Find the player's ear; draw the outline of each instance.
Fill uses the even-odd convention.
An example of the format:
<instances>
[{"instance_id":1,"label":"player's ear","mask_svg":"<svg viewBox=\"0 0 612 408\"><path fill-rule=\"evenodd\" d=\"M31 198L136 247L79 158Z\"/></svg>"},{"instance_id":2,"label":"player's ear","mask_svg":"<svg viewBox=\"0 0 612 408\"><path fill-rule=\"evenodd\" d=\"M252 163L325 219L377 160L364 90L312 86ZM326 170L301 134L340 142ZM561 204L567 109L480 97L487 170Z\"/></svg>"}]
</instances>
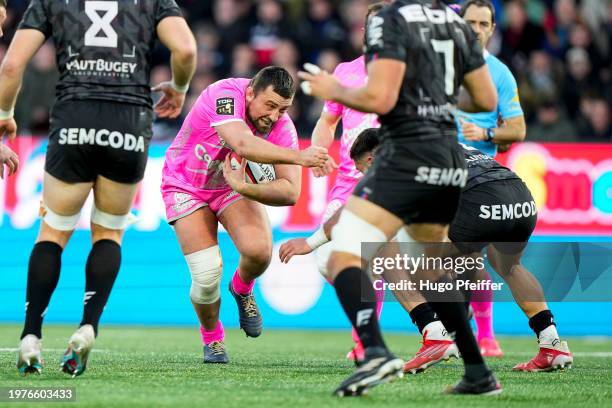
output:
<instances>
[{"instance_id":1,"label":"player's ear","mask_svg":"<svg viewBox=\"0 0 612 408\"><path fill-rule=\"evenodd\" d=\"M249 86L248 86L245 94L246 102L249 103L253 101L255 97L255 91L253 87Z\"/></svg>"}]
</instances>

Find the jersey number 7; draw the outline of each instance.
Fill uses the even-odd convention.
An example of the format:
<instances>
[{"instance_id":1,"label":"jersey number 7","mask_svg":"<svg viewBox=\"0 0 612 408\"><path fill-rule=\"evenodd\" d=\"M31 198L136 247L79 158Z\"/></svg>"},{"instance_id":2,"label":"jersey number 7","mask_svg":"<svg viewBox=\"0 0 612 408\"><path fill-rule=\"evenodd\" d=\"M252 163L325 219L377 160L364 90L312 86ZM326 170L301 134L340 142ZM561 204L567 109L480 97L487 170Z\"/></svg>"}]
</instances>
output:
<instances>
[{"instance_id":1,"label":"jersey number 7","mask_svg":"<svg viewBox=\"0 0 612 408\"><path fill-rule=\"evenodd\" d=\"M432 39L431 42L433 48L435 52L443 54L445 70L445 90L446 94L450 96L454 95L455 87L454 83L455 79L455 73L454 58L455 46L453 40L438 40Z\"/></svg>"}]
</instances>

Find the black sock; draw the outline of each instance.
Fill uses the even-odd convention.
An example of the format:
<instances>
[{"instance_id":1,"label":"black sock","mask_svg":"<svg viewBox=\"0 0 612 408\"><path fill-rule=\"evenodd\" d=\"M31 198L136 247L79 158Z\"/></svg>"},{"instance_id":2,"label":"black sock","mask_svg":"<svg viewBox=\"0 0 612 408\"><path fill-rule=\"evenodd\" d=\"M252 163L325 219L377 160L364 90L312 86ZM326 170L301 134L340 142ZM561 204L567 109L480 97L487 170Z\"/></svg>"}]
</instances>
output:
<instances>
[{"instance_id":1,"label":"black sock","mask_svg":"<svg viewBox=\"0 0 612 408\"><path fill-rule=\"evenodd\" d=\"M98 323L111 291L119 270L121 261L121 247L115 242L111 240L100 240L94 244L89 255L86 266L86 286L85 290L83 318L80 324L82 326L88 324L92 325L97 336L98 328Z\"/></svg>"},{"instance_id":2,"label":"black sock","mask_svg":"<svg viewBox=\"0 0 612 408\"><path fill-rule=\"evenodd\" d=\"M364 347L366 348L375 346L387 348L382 338L376 312L376 302L370 299L375 299L375 292L370 280L367 276L360 268L354 267L350 267L340 272L335 279L333 284L335 288L338 298L347 316L356 330Z\"/></svg>"},{"instance_id":3,"label":"black sock","mask_svg":"<svg viewBox=\"0 0 612 408\"><path fill-rule=\"evenodd\" d=\"M464 301L460 291L455 289L444 292L444 299L440 298L441 294L434 292L423 292L426 298L430 297L439 301L429 303L451 335L454 332L455 341L464 361L466 377L473 380L477 380L488 374L489 370L485 364L467 318ZM443 277L437 282L442 283L454 282L447 277Z\"/></svg>"},{"instance_id":4,"label":"black sock","mask_svg":"<svg viewBox=\"0 0 612 408\"><path fill-rule=\"evenodd\" d=\"M538 313L529 319L529 325L538 337L539 337L541 331L545 330L547 328L552 325L556 326L552 312L549 310L545 310Z\"/></svg>"},{"instance_id":5,"label":"black sock","mask_svg":"<svg viewBox=\"0 0 612 408\"><path fill-rule=\"evenodd\" d=\"M425 327L429 324L435 321L439 321L439 318L429 304L430 303L425 302L417 306L409 313L412 320L415 325L417 325L419 331L422 335Z\"/></svg>"},{"instance_id":6,"label":"black sock","mask_svg":"<svg viewBox=\"0 0 612 408\"><path fill-rule=\"evenodd\" d=\"M44 241L35 244L29 259L26 298L26 315L24 327L21 336L22 339L30 333L42 339L42 326L43 318L52 295L57 285L60 276L62 247L54 242Z\"/></svg>"}]
</instances>

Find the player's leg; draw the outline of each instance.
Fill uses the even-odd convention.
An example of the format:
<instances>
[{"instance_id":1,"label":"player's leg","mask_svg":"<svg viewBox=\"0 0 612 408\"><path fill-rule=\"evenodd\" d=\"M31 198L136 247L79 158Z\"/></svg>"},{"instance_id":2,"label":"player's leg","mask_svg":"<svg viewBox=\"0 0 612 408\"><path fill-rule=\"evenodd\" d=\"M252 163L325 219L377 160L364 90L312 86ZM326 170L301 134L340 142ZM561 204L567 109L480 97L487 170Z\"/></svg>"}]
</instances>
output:
<instances>
[{"instance_id":1,"label":"player's leg","mask_svg":"<svg viewBox=\"0 0 612 408\"><path fill-rule=\"evenodd\" d=\"M505 253L494 245L490 245L488 253L491 264L509 286L517 303L529 319L529 325L538 337L539 351L535 357L527 362L516 365L512 370L519 371L537 372L544 371L551 371L571 366L573 362L573 357L565 341L560 341L553 315L546 302L542 288L538 281L520 262L522 251L515 253Z\"/></svg>"},{"instance_id":2,"label":"player's leg","mask_svg":"<svg viewBox=\"0 0 612 408\"><path fill-rule=\"evenodd\" d=\"M493 327L493 290L489 288L481 290L475 290L471 292L471 296L469 304L472 308L477 329L477 341L483 356L488 357L503 357L504 353L496 339ZM476 272L474 279L480 281L490 281L491 277L485 269L481 269Z\"/></svg>"},{"instance_id":3,"label":"player's leg","mask_svg":"<svg viewBox=\"0 0 612 408\"><path fill-rule=\"evenodd\" d=\"M335 394L340 396L351 395L360 395L372 386L401 377L403 362L391 354L383 340L376 314L376 294L370 278L362 266L362 258L367 259L392 237L403 224L402 220L380 206L352 195L350 197L332 234L333 251L328 264L328 273L333 282L338 298L347 316L356 330L365 349L365 357L362 365L336 389ZM380 244L371 246L372 254L362 254L361 241Z\"/></svg>"},{"instance_id":4,"label":"player's leg","mask_svg":"<svg viewBox=\"0 0 612 408\"><path fill-rule=\"evenodd\" d=\"M323 216L322 222L324 223L330 219L334 214L343 207L350 196L358 180L352 179L347 180L343 179L336 184L330 193L330 200ZM332 250L332 245L328 243L320 247L315 251L315 255L318 269L327 282L333 285L333 281L328 277L327 266ZM352 327L351 333L355 346L347 353L346 358L358 364L364 357L365 350L354 327ZM377 301L376 306L377 317L380 319L382 311L384 299L384 290L376 290Z\"/></svg>"},{"instance_id":5,"label":"player's leg","mask_svg":"<svg viewBox=\"0 0 612 408\"><path fill-rule=\"evenodd\" d=\"M192 282L190 292L190 299L197 315L201 326L200 330L204 347L204 363L228 363L229 359L225 350L223 325L219 317L220 305L220 284L222 276L222 260L217 239L218 219L208 206L204 206L174 221L174 229L191 274Z\"/></svg>"},{"instance_id":6,"label":"player's leg","mask_svg":"<svg viewBox=\"0 0 612 408\"><path fill-rule=\"evenodd\" d=\"M442 300L436 291L422 291L425 298L429 301L432 308L437 314L448 331L454 338L464 362L465 372L463 379L450 391L456 393L466 393L489 394L499 390L499 385L484 362L468 321L463 294L452 283L452 279L441 271L427 271L428 276L421 275L418 279L426 279L441 284L451 283L451 289L444 292ZM426 223L408 225L407 230L410 236L417 242L444 242L448 240L448 226L445 225ZM426 258L439 257L445 248L434 245L425 245L424 254Z\"/></svg>"},{"instance_id":7,"label":"player's leg","mask_svg":"<svg viewBox=\"0 0 612 408\"><path fill-rule=\"evenodd\" d=\"M69 340L67 349L62 360L62 368L64 372L73 376L80 375L86 370L88 359L98 333L98 325L103 311L111 292L120 268L121 260L121 244L124 231L131 222L130 210L139 185L139 183L127 184L115 182L99 175L93 185L94 201L91 216L92 247L89 253L85 268L85 288L83 314L79 327Z\"/></svg>"},{"instance_id":8,"label":"player's leg","mask_svg":"<svg viewBox=\"0 0 612 408\"><path fill-rule=\"evenodd\" d=\"M43 183L43 200L41 206L41 221L39 233L34 247L31 253L28 268L28 277L26 295L26 315L24 327L22 331L18 362L19 371L23 374L39 370L43 367L40 355L43 318L45 314L50 300L59 279L61 264L61 254L71 235L78 221L81 208L88 196L92 186L92 182L78 183L66 183L45 172Z\"/></svg>"},{"instance_id":9,"label":"player's leg","mask_svg":"<svg viewBox=\"0 0 612 408\"><path fill-rule=\"evenodd\" d=\"M437 315L418 290L401 290L393 292L397 300L409 314L413 323L417 327L423 338L421 347L412 359L406 362L404 366L404 372L414 374L422 372L429 367L442 361L448 360L453 357L458 358L459 354L457 347ZM400 251L405 244L416 244L403 227L398 233L395 238L399 244ZM405 272L400 270L387 270L384 275L386 280L391 282L398 281L405 278Z\"/></svg>"},{"instance_id":10,"label":"player's leg","mask_svg":"<svg viewBox=\"0 0 612 408\"><path fill-rule=\"evenodd\" d=\"M239 264L232 278L229 288L237 303L240 317L240 325L248 337L258 337L261 333L263 325L262 317L257 306L253 292L255 281L267 268L271 260L272 252L272 234L267 215L263 205L254 201L245 199L237 199L224 207L217 213L219 220L226 229L240 254Z\"/></svg>"}]
</instances>

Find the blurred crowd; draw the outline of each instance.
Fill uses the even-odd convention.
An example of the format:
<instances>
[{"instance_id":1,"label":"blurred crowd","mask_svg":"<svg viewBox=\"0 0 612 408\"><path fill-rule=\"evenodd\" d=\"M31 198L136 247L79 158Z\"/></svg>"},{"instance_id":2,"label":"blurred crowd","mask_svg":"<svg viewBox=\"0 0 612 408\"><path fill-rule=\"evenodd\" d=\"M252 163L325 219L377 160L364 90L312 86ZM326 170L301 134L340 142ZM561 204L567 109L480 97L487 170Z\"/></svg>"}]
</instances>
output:
<instances>
[{"instance_id":1,"label":"blurred crowd","mask_svg":"<svg viewBox=\"0 0 612 408\"><path fill-rule=\"evenodd\" d=\"M612 141L612 0L495 0L497 15L497 31L488 49L509 66L517 79L528 126L527 141ZM283 66L294 74L304 62L312 62L331 72L339 62L357 58L362 50L364 20L370 0L178 0L196 37L198 48L198 68L190 88L187 109L191 106L200 93L212 82L227 77L250 77L261 67L271 64ZM16 110L16 116L22 133L44 134L48 126L48 110L54 99L54 84L57 78L52 44L46 44L35 57L26 75ZM302 137L309 137L322 108L320 103L299 92L290 112ZM9 0L6 34L0 41L0 58L4 53L21 15L27 6L28 0ZM151 82L156 83L170 78L167 52L160 46L155 53ZM156 139L173 138L181 121L157 121L155 125Z\"/></svg>"}]
</instances>

